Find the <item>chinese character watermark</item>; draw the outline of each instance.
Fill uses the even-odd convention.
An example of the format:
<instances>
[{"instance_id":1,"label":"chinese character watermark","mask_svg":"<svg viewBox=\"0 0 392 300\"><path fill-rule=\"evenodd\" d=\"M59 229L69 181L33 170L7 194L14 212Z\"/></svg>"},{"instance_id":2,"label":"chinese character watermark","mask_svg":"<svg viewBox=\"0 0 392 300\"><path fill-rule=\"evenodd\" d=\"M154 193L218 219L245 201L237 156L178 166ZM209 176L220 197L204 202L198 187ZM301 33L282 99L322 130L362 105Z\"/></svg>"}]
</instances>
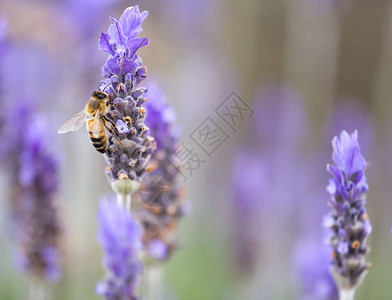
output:
<instances>
[{"instance_id":1,"label":"chinese character watermark","mask_svg":"<svg viewBox=\"0 0 392 300\"><path fill-rule=\"evenodd\" d=\"M233 131L236 131L239 122L244 120L247 117L251 117L254 113L247 103L240 98L234 91L214 110L218 115Z\"/></svg>"},{"instance_id":2,"label":"chinese character watermark","mask_svg":"<svg viewBox=\"0 0 392 300\"><path fill-rule=\"evenodd\" d=\"M218 148L229 140L230 136L224 129L225 126L221 126L222 121L236 133L239 123L252 116L254 112L247 103L240 98L234 91L214 110L218 118L209 116L189 134L189 138L198 146L195 148L189 145L189 140L184 140L179 143L172 152L166 158L166 162L175 170L175 174L181 177L184 183L190 177L194 175L195 171L199 170L206 161L207 157L211 158ZM147 174L144 178L141 188L138 194L143 203L151 207L165 207L173 196L173 182L168 182L163 176L153 172Z\"/></svg>"},{"instance_id":3,"label":"chinese character watermark","mask_svg":"<svg viewBox=\"0 0 392 300\"><path fill-rule=\"evenodd\" d=\"M187 146L185 141L183 141L174 149L174 154L178 157L181 168L180 172L185 182L187 178L192 176L195 170L199 170L202 164L206 162L206 160L201 159L200 155L192 148L190 148Z\"/></svg>"},{"instance_id":4,"label":"chinese character watermark","mask_svg":"<svg viewBox=\"0 0 392 300\"><path fill-rule=\"evenodd\" d=\"M151 173L147 173L143 179L142 185L138 191L138 196L143 203L148 206L153 207L162 207L168 204L168 203L172 197L173 193L173 188L170 183L165 181L162 175Z\"/></svg>"},{"instance_id":5,"label":"chinese character watermark","mask_svg":"<svg viewBox=\"0 0 392 300\"><path fill-rule=\"evenodd\" d=\"M190 134L190 138L210 157L223 143L229 139L229 136L212 118L208 117Z\"/></svg>"}]
</instances>

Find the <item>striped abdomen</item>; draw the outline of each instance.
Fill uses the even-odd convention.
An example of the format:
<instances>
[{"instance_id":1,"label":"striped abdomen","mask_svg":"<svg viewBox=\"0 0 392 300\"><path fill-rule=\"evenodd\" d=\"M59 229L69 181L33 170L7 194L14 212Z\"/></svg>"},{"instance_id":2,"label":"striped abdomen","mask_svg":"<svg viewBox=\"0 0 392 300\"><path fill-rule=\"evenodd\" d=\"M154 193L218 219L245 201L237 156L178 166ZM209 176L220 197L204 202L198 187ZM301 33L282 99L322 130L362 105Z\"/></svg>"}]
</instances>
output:
<instances>
[{"instance_id":1,"label":"striped abdomen","mask_svg":"<svg viewBox=\"0 0 392 300\"><path fill-rule=\"evenodd\" d=\"M93 127L94 119L88 119L87 122L88 132L93 145L96 149L97 151L101 153L105 153L108 147L108 145L105 131L103 122L101 120L100 125L100 131L98 135L99 136L94 137L93 132Z\"/></svg>"}]
</instances>

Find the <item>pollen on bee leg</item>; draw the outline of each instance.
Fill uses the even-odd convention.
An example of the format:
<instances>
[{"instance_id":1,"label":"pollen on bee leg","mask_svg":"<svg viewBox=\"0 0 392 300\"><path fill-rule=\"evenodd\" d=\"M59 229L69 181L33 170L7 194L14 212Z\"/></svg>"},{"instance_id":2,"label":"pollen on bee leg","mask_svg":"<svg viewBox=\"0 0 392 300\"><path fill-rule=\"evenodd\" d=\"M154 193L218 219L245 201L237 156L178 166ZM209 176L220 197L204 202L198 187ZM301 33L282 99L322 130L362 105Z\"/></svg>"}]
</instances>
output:
<instances>
[{"instance_id":1,"label":"pollen on bee leg","mask_svg":"<svg viewBox=\"0 0 392 300\"><path fill-rule=\"evenodd\" d=\"M351 243L351 248L356 249L358 249L360 247L360 243L359 240L355 240L355 241Z\"/></svg>"},{"instance_id":2,"label":"pollen on bee leg","mask_svg":"<svg viewBox=\"0 0 392 300\"><path fill-rule=\"evenodd\" d=\"M122 118L123 120L124 121L129 124L132 123L132 119L128 116Z\"/></svg>"}]
</instances>

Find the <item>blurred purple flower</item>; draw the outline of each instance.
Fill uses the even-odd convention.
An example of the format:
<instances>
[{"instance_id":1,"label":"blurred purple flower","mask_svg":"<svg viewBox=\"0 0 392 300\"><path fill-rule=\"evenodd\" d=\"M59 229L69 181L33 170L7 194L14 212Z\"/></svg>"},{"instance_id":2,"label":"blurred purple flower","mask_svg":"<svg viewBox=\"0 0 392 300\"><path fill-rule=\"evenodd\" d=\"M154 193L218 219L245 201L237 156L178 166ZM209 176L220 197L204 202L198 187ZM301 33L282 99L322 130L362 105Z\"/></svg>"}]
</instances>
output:
<instances>
[{"instance_id":1,"label":"blurred purple flower","mask_svg":"<svg viewBox=\"0 0 392 300\"><path fill-rule=\"evenodd\" d=\"M58 87L54 79L62 80L61 75L53 57L40 45L25 42L9 41L8 47L0 65L0 73L5 75L1 75L2 79L2 85L4 88L4 93L8 99L14 99L21 96L37 95L39 93L39 99L34 99L38 106L45 99L53 99L53 93L54 89L58 93Z\"/></svg>"},{"instance_id":2,"label":"blurred purple flower","mask_svg":"<svg viewBox=\"0 0 392 300\"><path fill-rule=\"evenodd\" d=\"M309 125L303 100L294 89L285 84L271 84L263 89L259 95L254 107L256 118L253 119L253 123L249 130L250 144L258 149L255 160L263 167L264 176L258 179L252 178L252 174L244 176L242 180L238 177L239 183L252 182L261 196L258 201L270 209L277 209L279 214L287 216L292 210L292 206L297 202L293 198L310 193L302 184L309 185L309 177L296 173L298 169L304 170L312 166L310 149L305 146L309 139ZM243 172L247 173L248 168L252 160L248 160L247 168L239 169L234 174L241 176ZM243 156L247 156L247 151L243 151ZM255 138L256 134L260 138Z\"/></svg>"},{"instance_id":3,"label":"blurred purple flower","mask_svg":"<svg viewBox=\"0 0 392 300\"><path fill-rule=\"evenodd\" d=\"M265 198L266 185L268 181L265 166L259 154L249 150L238 153L234 161L234 165L232 173L233 201L231 217L231 222L236 225L232 227L234 258L237 268L242 274L251 274L254 270L263 238L264 233L259 230L260 226L259 220L263 217L263 210Z\"/></svg>"},{"instance_id":4,"label":"blurred purple flower","mask_svg":"<svg viewBox=\"0 0 392 300\"><path fill-rule=\"evenodd\" d=\"M6 20L2 18L0 18L0 97L4 98L3 103L2 101L3 107L3 108L0 112L0 135L2 135L3 128L5 124L6 113L7 109L7 101L5 101L4 92L5 85L4 82L5 73L2 66L4 65L5 59L4 57L6 52L7 44L6 40L7 34L8 25ZM3 139L3 143L0 144L0 161L1 161L4 154L4 149L8 146L4 145L9 143Z\"/></svg>"},{"instance_id":5,"label":"blurred purple flower","mask_svg":"<svg viewBox=\"0 0 392 300\"><path fill-rule=\"evenodd\" d=\"M14 221L16 244L16 263L25 271L50 281L56 281L60 279L61 273L59 262L59 245L60 227L54 197L58 188L59 166L59 156L50 146L52 139L48 133L48 123L31 109L31 100L28 102L20 98L9 112L7 123L8 136L1 136L6 141L12 135L18 138L9 139L5 159L6 167L13 176L10 186L12 190L11 203L12 214Z\"/></svg>"},{"instance_id":6,"label":"blurred purple flower","mask_svg":"<svg viewBox=\"0 0 392 300\"><path fill-rule=\"evenodd\" d=\"M308 137L306 116L302 100L294 90L283 84L274 84L263 89L254 107L257 117L249 130L249 144L254 147L240 150L235 157L232 173L233 201L231 208L231 219L233 226L234 253L237 264L237 269L246 275L252 272L260 255L261 244L267 235L273 235L278 227L288 225L295 210L297 220L301 205L305 205L304 201L298 201L298 199L307 199L310 192L307 187L311 185L305 171L311 170L311 163L310 156L304 146ZM281 242L283 243L286 239L282 237ZM298 174L297 169L303 170ZM280 244L282 248L287 245ZM255 138L258 134L260 138Z\"/></svg>"},{"instance_id":7,"label":"blurred purple flower","mask_svg":"<svg viewBox=\"0 0 392 300\"><path fill-rule=\"evenodd\" d=\"M336 137L332 140L334 165L328 165L327 168L332 175L327 190L331 196L329 203L331 210L329 214L326 218L325 224L330 228L330 243L333 249L332 272L338 285L342 289L352 289L357 287L361 283L371 264L364 262L364 256L369 251L366 241L371 231L371 227L365 207L366 199L366 193L368 189L365 175L365 171L367 164L360 151L358 140L358 134L355 130L350 136L346 131L342 131L340 137Z\"/></svg>"},{"instance_id":8,"label":"blurred purple flower","mask_svg":"<svg viewBox=\"0 0 392 300\"><path fill-rule=\"evenodd\" d=\"M175 151L179 141L179 126L175 123L176 115L173 109L167 102L159 88L154 84L150 84L148 87L146 107L150 117L145 121L150 129L152 135L157 138L157 149L152 155L149 167L150 171L146 176L140 187L138 194L141 201L140 206L137 212L138 217L143 227L143 244L146 256L153 259L164 260L168 259L177 247L177 233L179 220L186 213L188 205L184 196L185 192L181 168L179 158Z\"/></svg>"},{"instance_id":9,"label":"blurred purple flower","mask_svg":"<svg viewBox=\"0 0 392 300\"><path fill-rule=\"evenodd\" d=\"M0 18L0 54L2 54L4 50L6 41L6 39L8 32L8 24L6 20L7 19Z\"/></svg>"},{"instance_id":10,"label":"blurred purple flower","mask_svg":"<svg viewBox=\"0 0 392 300\"><path fill-rule=\"evenodd\" d=\"M48 136L47 131L48 124L44 119L37 117L30 120L28 128L21 128L21 132L24 136L24 148L20 150L19 161L20 159L19 181L23 187L29 188L37 184L48 193L52 193L56 191L58 186L57 178L58 166L58 158L54 155L47 152L48 146L51 140Z\"/></svg>"},{"instance_id":11,"label":"blurred purple flower","mask_svg":"<svg viewBox=\"0 0 392 300\"><path fill-rule=\"evenodd\" d=\"M170 106L165 98L163 93L157 85L158 84L148 83L147 88L147 96L148 100L145 105L148 113L149 117L146 121L146 124L150 129L152 135L155 139L157 144L157 149L163 149L167 147L171 147L173 151L178 141L180 133L180 128L177 126L175 126L177 118L176 114L172 106Z\"/></svg>"},{"instance_id":12,"label":"blurred purple flower","mask_svg":"<svg viewBox=\"0 0 392 300\"><path fill-rule=\"evenodd\" d=\"M140 228L129 213L117 205L115 199L110 200L102 200L100 204L98 216L99 222L99 228L98 239L104 251L104 263L107 273L106 278L99 282L96 287L96 292L108 300L132 300L137 299L135 292L138 286L140 280L141 266L137 258L137 252L141 247L141 235Z\"/></svg>"},{"instance_id":13,"label":"blurred purple flower","mask_svg":"<svg viewBox=\"0 0 392 300\"><path fill-rule=\"evenodd\" d=\"M253 126L250 128L251 140L259 142L259 146L266 149L275 149L276 155L282 155L282 157L289 157L298 156L299 152L306 151L304 146L305 142L309 137L309 124L303 99L294 88L286 84L280 83L266 85L260 92L254 107L255 115L258 117L253 119ZM254 135L259 135L258 139L254 139Z\"/></svg>"},{"instance_id":14,"label":"blurred purple flower","mask_svg":"<svg viewBox=\"0 0 392 300\"><path fill-rule=\"evenodd\" d=\"M320 240L319 244L310 238L299 241L294 253L294 267L297 275L298 273L301 284L301 300L339 300L338 291L332 276L329 271L330 252L324 246Z\"/></svg>"},{"instance_id":15,"label":"blurred purple flower","mask_svg":"<svg viewBox=\"0 0 392 300\"><path fill-rule=\"evenodd\" d=\"M168 255L169 248L167 244L159 240L152 240L149 245L147 250L145 251L148 253L153 257L157 259L161 259L163 260L167 258L169 254Z\"/></svg>"}]
</instances>

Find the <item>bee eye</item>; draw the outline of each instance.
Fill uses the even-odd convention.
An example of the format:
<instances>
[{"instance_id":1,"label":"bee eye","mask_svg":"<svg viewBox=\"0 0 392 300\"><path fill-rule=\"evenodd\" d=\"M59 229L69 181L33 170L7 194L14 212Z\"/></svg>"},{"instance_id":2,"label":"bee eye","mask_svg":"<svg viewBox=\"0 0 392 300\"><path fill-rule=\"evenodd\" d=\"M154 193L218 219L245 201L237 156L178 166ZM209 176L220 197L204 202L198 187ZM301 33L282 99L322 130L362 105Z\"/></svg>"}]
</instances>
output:
<instances>
[{"instance_id":1,"label":"bee eye","mask_svg":"<svg viewBox=\"0 0 392 300\"><path fill-rule=\"evenodd\" d=\"M94 93L94 97L95 96L99 99L104 99L108 96L104 93L99 91L95 91Z\"/></svg>"}]
</instances>

